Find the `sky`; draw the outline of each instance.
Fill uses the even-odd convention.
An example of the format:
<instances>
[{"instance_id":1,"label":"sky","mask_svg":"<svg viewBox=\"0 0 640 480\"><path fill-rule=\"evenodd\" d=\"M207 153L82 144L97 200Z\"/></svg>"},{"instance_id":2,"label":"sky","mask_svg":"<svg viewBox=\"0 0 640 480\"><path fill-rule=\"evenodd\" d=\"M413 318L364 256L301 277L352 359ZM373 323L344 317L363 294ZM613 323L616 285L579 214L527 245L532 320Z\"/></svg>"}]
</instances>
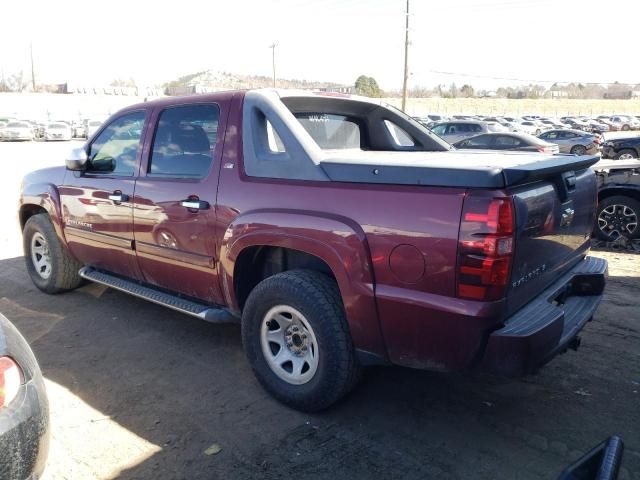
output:
<instances>
[{"instance_id":1,"label":"sky","mask_svg":"<svg viewBox=\"0 0 640 480\"><path fill-rule=\"evenodd\" d=\"M384 90L402 88L406 0L215 0L147 1L28 0L3 3L0 25L4 40L0 43L0 68L7 75L23 69L30 79L29 44L33 45L36 81L42 83L72 82L105 85L116 79L132 78L141 85L160 84L186 74L207 69L245 74L272 75L271 43L276 43L276 68L278 77L352 84L361 73L375 78ZM410 0L409 87L470 83L477 88L494 89L500 86L544 80L547 87L554 81L640 83L640 62L636 61L640 40L631 21L625 29L623 20L640 16L639 0Z\"/></svg>"}]
</instances>

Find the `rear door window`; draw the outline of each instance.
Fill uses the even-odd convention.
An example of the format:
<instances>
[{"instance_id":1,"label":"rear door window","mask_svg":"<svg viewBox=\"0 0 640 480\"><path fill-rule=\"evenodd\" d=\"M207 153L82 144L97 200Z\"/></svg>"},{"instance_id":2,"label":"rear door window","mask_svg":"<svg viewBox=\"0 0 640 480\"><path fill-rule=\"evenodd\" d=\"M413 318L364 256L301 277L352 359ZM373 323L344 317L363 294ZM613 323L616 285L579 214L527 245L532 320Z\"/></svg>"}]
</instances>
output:
<instances>
[{"instance_id":1,"label":"rear door window","mask_svg":"<svg viewBox=\"0 0 640 480\"><path fill-rule=\"evenodd\" d=\"M214 104L194 104L167 108L160 114L157 125L147 174L159 176L201 178L206 176L213 160L213 150L217 141L217 136L219 117L219 107Z\"/></svg>"}]
</instances>

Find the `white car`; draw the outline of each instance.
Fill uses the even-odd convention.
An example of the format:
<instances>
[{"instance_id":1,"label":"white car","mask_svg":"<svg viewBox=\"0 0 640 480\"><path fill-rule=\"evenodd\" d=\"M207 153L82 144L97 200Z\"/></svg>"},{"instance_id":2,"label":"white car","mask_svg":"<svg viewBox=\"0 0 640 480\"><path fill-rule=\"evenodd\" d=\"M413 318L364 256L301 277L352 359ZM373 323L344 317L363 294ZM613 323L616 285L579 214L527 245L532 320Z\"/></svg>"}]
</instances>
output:
<instances>
[{"instance_id":1,"label":"white car","mask_svg":"<svg viewBox=\"0 0 640 480\"><path fill-rule=\"evenodd\" d=\"M66 141L71 140L72 136L71 128L68 124L62 123L50 123L45 127L44 134L44 139L47 141Z\"/></svg>"},{"instance_id":2,"label":"white car","mask_svg":"<svg viewBox=\"0 0 640 480\"><path fill-rule=\"evenodd\" d=\"M103 122L99 120L89 120L87 121L86 130L86 137L88 138L92 137L95 132L100 128Z\"/></svg>"},{"instance_id":3,"label":"white car","mask_svg":"<svg viewBox=\"0 0 640 480\"><path fill-rule=\"evenodd\" d=\"M11 121L4 127L0 129L0 140L7 141L29 141L33 139L33 134L32 127L29 123L25 122L17 121Z\"/></svg>"},{"instance_id":4,"label":"white car","mask_svg":"<svg viewBox=\"0 0 640 480\"><path fill-rule=\"evenodd\" d=\"M551 129L552 128L537 122L534 120L525 120L517 124L517 128L520 132L529 134L534 136L538 136L544 131Z\"/></svg>"}]
</instances>

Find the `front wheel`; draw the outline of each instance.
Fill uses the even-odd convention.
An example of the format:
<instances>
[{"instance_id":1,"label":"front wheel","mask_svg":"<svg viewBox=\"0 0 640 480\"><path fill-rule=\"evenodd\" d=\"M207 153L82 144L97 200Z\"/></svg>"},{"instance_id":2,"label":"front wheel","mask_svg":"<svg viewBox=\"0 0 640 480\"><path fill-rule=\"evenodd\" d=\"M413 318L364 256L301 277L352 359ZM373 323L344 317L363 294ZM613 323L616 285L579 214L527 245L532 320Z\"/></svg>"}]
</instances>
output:
<instances>
[{"instance_id":1,"label":"front wheel","mask_svg":"<svg viewBox=\"0 0 640 480\"><path fill-rule=\"evenodd\" d=\"M637 158L638 156L636 151L631 149L622 149L616 156L615 154L615 159L622 160L631 160Z\"/></svg>"},{"instance_id":2,"label":"front wheel","mask_svg":"<svg viewBox=\"0 0 640 480\"><path fill-rule=\"evenodd\" d=\"M640 229L638 222L640 215L640 202L630 197L622 196L612 196L606 198L599 203L597 214L597 221L595 233L598 238L608 241L613 241L622 236L632 239L640 238Z\"/></svg>"},{"instance_id":3,"label":"front wheel","mask_svg":"<svg viewBox=\"0 0 640 480\"><path fill-rule=\"evenodd\" d=\"M82 265L72 258L61 243L47 214L37 214L28 219L23 230L23 245L27 270L35 286L46 293L58 293L75 288L83 282L78 272Z\"/></svg>"},{"instance_id":4,"label":"front wheel","mask_svg":"<svg viewBox=\"0 0 640 480\"><path fill-rule=\"evenodd\" d=\"M254 288L246 302L242 317L242 337L244 349L256 376L264 388L278 400L296 409L311 412L327 408L351 390L357 380L359 372L339 290L334 280L319 272L306 270L292 270L269 277Z\"/></svg>"}]
</instances>

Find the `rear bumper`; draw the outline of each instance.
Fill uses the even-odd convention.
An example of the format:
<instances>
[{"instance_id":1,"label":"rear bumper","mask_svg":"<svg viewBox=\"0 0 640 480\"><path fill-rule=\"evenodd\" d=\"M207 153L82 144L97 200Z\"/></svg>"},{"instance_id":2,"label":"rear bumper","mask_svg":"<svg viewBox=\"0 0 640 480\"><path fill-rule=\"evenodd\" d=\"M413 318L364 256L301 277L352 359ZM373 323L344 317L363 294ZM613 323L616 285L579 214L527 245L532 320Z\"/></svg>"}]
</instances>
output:
<instances>
[{"instance_id":1,"label":"rear bumper","mask_svg":"<svg viewBox=\"0 0 640 480\"><path fill-rule=\"evenodd\" d=\"M605 260L593 257L586 257L539 296L506 320L504 326L490 334L480 365L482 370L509 376L521 376L535 371L558 354L565 351L571 346L577 346L578 335L586 323L591 319L602 299L607 271L607 264Z\"/></svg>"}]
</instances>

